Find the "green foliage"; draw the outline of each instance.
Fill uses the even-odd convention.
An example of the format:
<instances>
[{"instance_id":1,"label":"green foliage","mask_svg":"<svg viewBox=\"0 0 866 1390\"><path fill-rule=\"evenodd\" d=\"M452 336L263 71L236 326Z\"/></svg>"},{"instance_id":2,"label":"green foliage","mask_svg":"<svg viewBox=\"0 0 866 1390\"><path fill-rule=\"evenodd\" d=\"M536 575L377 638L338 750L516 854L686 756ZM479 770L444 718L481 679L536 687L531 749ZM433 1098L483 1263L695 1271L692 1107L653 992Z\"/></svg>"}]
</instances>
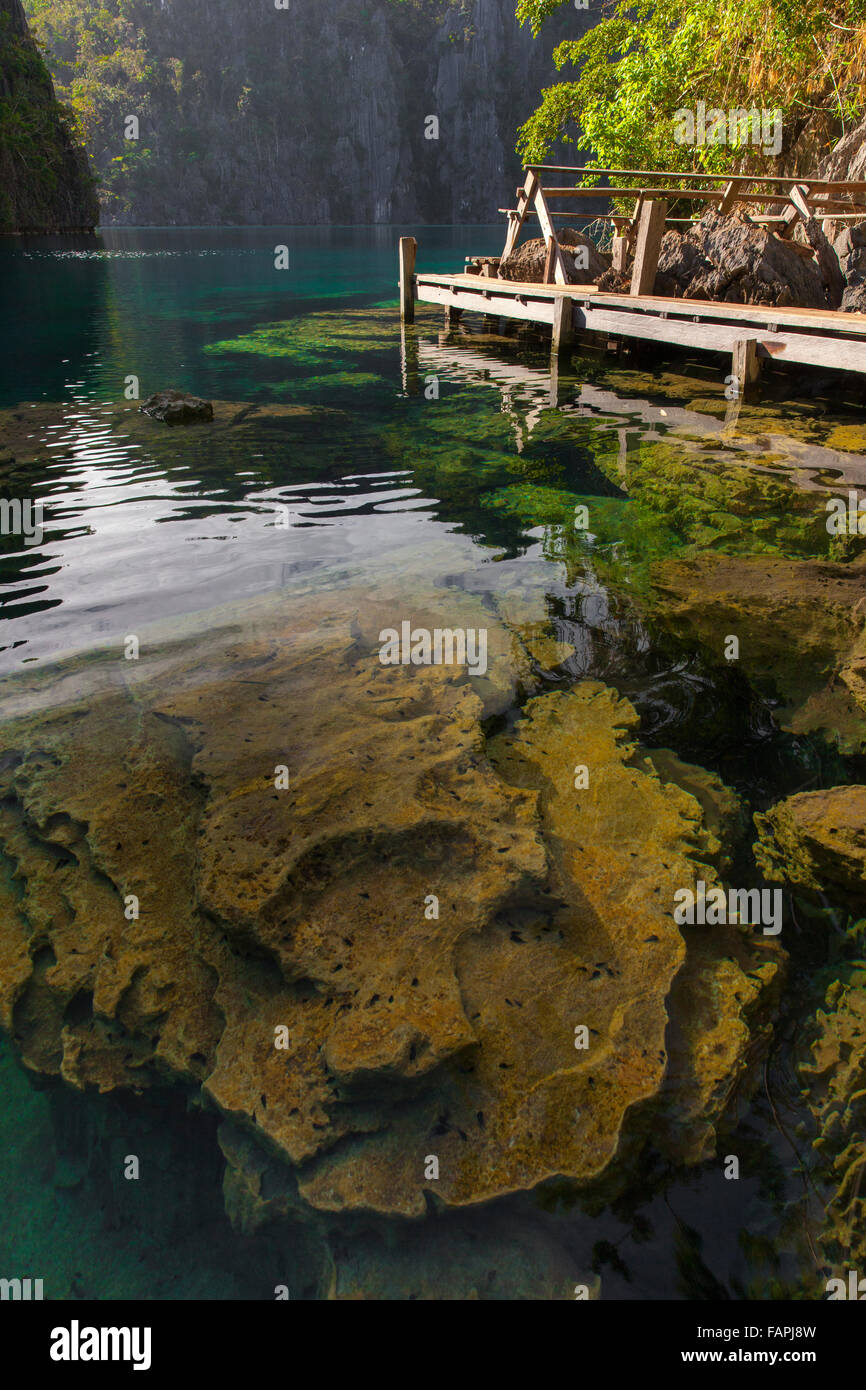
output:
<instances>
[{"instance_id":1,"label":"green foliage","mask_svg":"<svg viewBox=\"0 0 866 1390\"><path fill-rule=\"evenodd\" d=\"M96 221L97 213L91 185L82 159L74 149L75 123L69 110L56 100L48 74L38 50L25 34L17 31L7 14L0 14L0 230L39 229L63 225L78 226L91 225Z\"/></svg>"},{"instance_id":2,"label":"green foliage","mask_svg":"<svg viewBox=\"0 0 866 1390\"><path fill-rule=\"evenodd\" d=\"M520 130L518 149L526 162L542 162L556 141L579 142L599 166L724 171L735 165L759 171L770 159L751 145L679 145L674 138L676 111L695 108L698 101L726 110L754 106L783 113L784 154L807 127L819 143L827 145L862 114L866 92L866 0L821 0L807 7L794 0L638 0L637 4L610 0L599 23L580 38L561 43L553 55L558 68L574 70L576 77L545 90L540 108ZM536 32L567 0L518 0L517 17Z\"/></svg>"}]
</instances>

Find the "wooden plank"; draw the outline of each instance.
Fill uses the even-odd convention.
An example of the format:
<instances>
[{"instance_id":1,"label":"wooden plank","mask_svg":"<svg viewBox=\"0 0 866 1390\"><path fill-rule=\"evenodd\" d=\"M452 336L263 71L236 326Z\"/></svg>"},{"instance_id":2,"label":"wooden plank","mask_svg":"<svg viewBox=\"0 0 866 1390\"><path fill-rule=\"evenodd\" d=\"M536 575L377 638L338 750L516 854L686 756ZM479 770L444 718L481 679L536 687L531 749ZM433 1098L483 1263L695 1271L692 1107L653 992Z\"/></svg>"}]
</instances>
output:
<instances>
[{"instance_id":1,"label":"wooden plank","mask_svg":"<svg viewBox=\"0 0 866 1390\"><path fill-rule=\"evenodd\" d=\"M624 274L627 268L628 252L628 237L623 235L614 236L612 243L612 263L611 268L618 273Z\"/></svg>"},{"instance_id":2,"label":"wooden plank","mask_svg":"<svg viewBox=\"0 0 866 1390\"><path fill-rule=\"evenodd\" d=\"M534 203L543 236L549 245L552 238L554 244L553 255L553 277L556 284L567 284L568 277L566 273L563 255L556 236L547 205L544 192L539 182L536 188L534 199Z\"/></svg>"},{"instance_id":3,"label":"wooden plank","mask_svg":"<svg viewBox=\"0 0 866 1390\"><path fill-rule=\"evenodd\" d=\"M720 214L724 216L730 213L735 205L738 188L737 182L731 179L726 186L722 195L721 202L718 210Z\"/></svg>"},{"instance_id":4,"label":"wooden plank","mask_svg":"<svg viewBox=\"0 0 866 1390\"><path fill-rule=\"evenodd\" d=\"M688 188L652 189L630 187L609 187L598 186L585 188L579 187L571 188L545 187L544 191L547 199L558 200L579 197L594 198L630 198L637 197L641 194L663 194L672 198L691 198L712 201L721 201L725 194L720 190L705 190ZM770 195L766 195L760 200L765 201ZM754 195L741 195L748 198Z\"/></svg>"},{"instance_id":5,"label":"wooden plank","mask_svg":"<svg viewBox=\"0 0 866 1390\"><path fill-rule=\"evenodd\" d=\"M682 317L708 319L728 319L759 328L773 324L828 332L837 335L854 335L866 337L866 314L836 312L824 309L778 307L680 299L657 296L639 298L604 294L598 298L608 306L656 312L664 309L671 318ZM585 287L571 287L576 299L582 299Z\"/></svg>"},{"instance_id":6,"label":"wooden plank","mask_svg":"<svg viewBox=\"0 0 866 1390\"><path fill-rule=\"evenodd\" d=\"M684 179L715 182L756 183L785 189L790 185L791 177L725 173L713 174L702 170L688 171L623 169L615 168L591 168L584 166L565 166L534 164L525 166L536 173L563 173L575 176L607 177L668 178L678 180ZM846 192L866 192L866 181L830 180L808 177L807 182L814 191L823 190Z\"/></svg>"},{"instance_id":7,"label":"wooden plank","mask_svg":"<svg viewBox=\"0 0 866 1390\"><path fill-rule=\"evenodd\" d=\"M573 300L569 297L564 295L557 298L554 308L554 313L552 329L552 352L556 357L572 345L574 338L574 307Z\"/></svg>"},{"instance_id":8,"label":"wooden plank","mask_svg":"<svg viewBox=\"0 0 866 1390\"><path fill-rule=\"evenodd\" d=\"M555 297L543 298L524 297L522 303L515 295L501 294L489 290L486 294L478 288L474 293L469 289L460 291L460 306L468 311L507 318L553 325ZM437 304L449 304L453 298L451 289L434 283L424 282L419 284L419 301Z\"/></svg>"},{"instance_id":9,"label":"wooden plank","mask_svg":"<svg viewBox=\"0 0 866 1390\"><path fill-rule=\"evenodd\" d=\"M399 265L400 289L401 321L409 324L414 321L414 313L415 291L414 279L417 249L417 240L412 237L404 237L399 240Z\"/></svg>"},{"instance_id":10,"label":"wooden plank","mask_svg":"<svg viewBox=\"0 0 866 1390\"><path fill-rule=\"evenodd\" d=\"M732 375L736 383L738 396L745 397L747 390L759 379L761 363L758 353L758 343L756 338L744 338L735 340L732 355Z\"/></svg>"},{"instance_id":11,"label":"wooden plank","mask_svg":"<svg viewBox=\"0 0 866 1390\"><path fill-rule=\"evenodd\" d=\"M535 283L496 280L493 293L497 300L508 296L528 296L552 301L561 294L568 293L578 302L591 297L600 306L625 309L640 321L645 313L656 314L663 309L672 319L697 317L703 320L725 319L763 331L773 324L783 327L800 328L846 336L846 342L852 335L866 339L866 314L832 311L825 309L753 305L657 296L634 296L622 294L599 294L594 285L546 286ZM434 284L440 287L479 288L479 277L444 273L427 272L417 277L419 292L422 284Z\"/></svg>"},{"instance_id":12,"label":"wooden plank","mask_svg":"<svg viewBox=\"0 0 866 1390\"><path fill-rule=\"evenodd\" d=\"M537 177L533 171L528 171L522 193L518 201L518 207L513 216L510 216L505 245L501 259L505 259L513 253L526 217L526 213L534 197L538 182Z\"/></svg>"},{"instance_id":13,"label":"wooden plank","mask_svg":"<svg viewBox=\"0 0 866 1390\"><path fill-rule=\"evenodd\" d=\"M543 276L543 280L545 284L555 283L555 274L556 252L557 247L555 239L551 235L547 242L547 251Z\"/></svg>"},{"instance_id":14,"label":"wooden plank","mask_svg":"<svg viewBox=\"0 0 866 1390\"><path fill-rule=\"evenodd\" d=\"M794 363L866 373L866 341L845 341L803 333L778 332L770 336L765 329L748 331L737 325L698 323L640 315L634 315L601 306L597 300L591 309L577 304L575 312L576 326L585 330L647 339L682 347L691 347L733 355L735 341L742 338L756 338L758 357L772 358L784 364Z\"/></svg>"},{"instance_id":15,"label":"wooden plank","mask_svg":"<svg viewBox=\"0 0 866 1390\"><path fill-rule=\"evenodd\" d=\"M631 285L631 295L651 294L654 285L667 210L667 201L649 198L644 202L641 212L637 235Z\"/></svg>"}]
</instances>

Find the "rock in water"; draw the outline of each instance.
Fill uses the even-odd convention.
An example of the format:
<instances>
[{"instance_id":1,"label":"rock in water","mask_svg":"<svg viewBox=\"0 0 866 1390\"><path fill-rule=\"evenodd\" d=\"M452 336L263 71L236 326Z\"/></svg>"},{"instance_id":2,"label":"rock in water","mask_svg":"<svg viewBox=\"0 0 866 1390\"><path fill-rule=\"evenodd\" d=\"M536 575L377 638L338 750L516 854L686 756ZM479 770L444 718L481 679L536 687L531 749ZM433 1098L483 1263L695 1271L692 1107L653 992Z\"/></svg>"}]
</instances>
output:
<instances>
[{"instance_id":1,"label":"rock in water","mask_svg":"<svg viewBox=\"0 0 866 1390\"><path fill-rule=\"evenodd\" d=\"M760 841L755 846L756 860L767 878L778 881L785 881L809 893L818 894L833 892L844 895L859 912L866 904L866 787L856 784L796 794L780 802L764 814L754 815Z\"/></svg>"},{"instance_id":2,"label":"rock in water","mask_svg":"<svg viewBox=\"0 0 866 1390\"><path fill-rule=\"evenodd\" d=\"M586 1187L608 1173L616 1186L659 1115L666 1152L690 1162L704 1159L761 1046L753 1021L776 972L775 947L754 944L736 926L686 939L671 916L675 891L700 877L714 883L720 840L706 829L698 800L635 759L638 715L616 692L593 681L531 699L514 729L486 741L481 694L444 668L383 667L374 650L385 609L358 591L344 591L337 614L332 593L296 604L242 610L257 635L215 641L211 634L163 653L158 681L72 663L62 705L55 680L26 683L26 714L6 707L0 752L0 1016L30 1069L107 1092L171 1083L197 1089L222 1116L229 1208L247 1227L280 1212L330 1222L361 1212L423 1218L431 1193L443 1207L470 1208L558 1177ZM511 633L467 595L460 612L486 614L492 643L504 655ZM592 784L575 796L573 749L593 767ZM277 791L273 772L286 756L291 785ZM141 918L123 915L129 893Z\"/></svg>"},{"instance_id":3,"label":"rock in water","mask_svg":"<svg viewBox=\"0 0 866 1390\"><path fill-rule=\"evenodd\" d=\"M563 249L569 283L580 284L596 283L607 270L610 264L610 257L600 251L590 239L577 230L566 228L557 234L560 245ZM508 280L529 283L543 283L547 256L547 244L543 238L536 238L526 242L515 250L511 256L500 262L499 277ZM586 254L579 255L580 250Z\"/></svg>"},{"instance_id":4,"label":"rock in water","mask_svg":"<svg viewBox=\"0 0 866 1390\"><path fill-rule=\"evenodd\" d=\"M153 394L140 407L141 412L154 419L162 421L169 425L211 422L214 417L213 407L211 403L173 389Z\"/></svg>"}]
</instances>

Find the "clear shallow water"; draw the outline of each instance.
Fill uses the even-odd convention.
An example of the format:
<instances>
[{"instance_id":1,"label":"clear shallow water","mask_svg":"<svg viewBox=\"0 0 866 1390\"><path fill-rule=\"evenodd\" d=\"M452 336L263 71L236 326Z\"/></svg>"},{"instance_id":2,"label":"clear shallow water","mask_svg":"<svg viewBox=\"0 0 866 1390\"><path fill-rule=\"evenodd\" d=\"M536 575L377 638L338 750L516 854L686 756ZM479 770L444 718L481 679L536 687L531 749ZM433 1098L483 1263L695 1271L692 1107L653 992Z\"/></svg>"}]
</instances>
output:
<instances>
[{"instance_id":1,"label":"clear shallow water","mask_svg":"<svg viewBox=\"0 0 866 1390\"><path fill-rule=\"evenodd\" d=\"M808 783L843 781L857 771L821 739L780 734L772 719L773 697L741 673L725 670L646 602L651 565L660 558L702 551L812 558L829 554L819 501L794 486L832 475L856 480L866 463L861 419L814 401L762 407L731 421L716 367L638 374L605 357L577 357L554 382L542 342L481 332L445 335L432 311L401 339L395 308L396 229L115 231L92 243L0 247L0 313L17 331L0 335L0 442L15 458L3 465L5 494L44 501L45 538L29 549L14 535L0 536L0 669L6 676L35 674L59 657L96 648L118 655L131 632L156 649L169 637L241 627L259 599L340 603L346 590L405 605L422 592L448 623L458 598L523 605L527 617L574 650L559 666L536 666L537 689L558 689L586 676L610 682L636 705L645 744L666 747L722 775L756 809ZM799 1190L796 1164L761 1095L743 1117L745 1141L779 1183L720 1184L717 1170L680 1174L641 1211L654 1233L647 1244L629 1211L603 1214L589 1241L565 1206L555 1219L585 1263L601 1241L607 1297L699 1296L706 1267L727 1291L757 1276L739 1233L757 1225L777 1239ZM54 1242L59 1297L115 1297L142 1287L118 1251L108 1276L85 1235L106 1218L98 1167L73 1152L69 1184L28 1186L28 1154L47 1145L51 1118L10 1081L2 1125L9 1135L6 1181L34 1214L32 1248L45 1265L58 1227L82 1234ZM130 1265L153 1259L181 1228L197 1275L160 1285L152 1296L264 1296L227 1230L215 1184L184 1218L170 1213L153 1249L143 1250L145 1220L132 1223ZM133 374L142 395L173 385L216 401L216 424L173 431L142 418L123 392ZM500 228L416 229L424 268L455 268L466 254L499 251ZM172 1144L153 1143L154 1161L191 1183L190 1154L212 1150L213 1136L186 1136L175 1118ZM785 1049L774 1058L776 1098L798 1120L796 1081ZM90 1097L87 1120L113 1144L129 1118ZM19 1263L28 1246L17 1215L0 1236ZM520 714L519 700L494 699L494 725L507 727ZM592 521L587 537L575 537L571 518L579 502L589 502ZM6 712L19 711L28 696L11 680L4 694ZM211 1233L218 1232L221 1267L205 1278ZM277 244L289 245L291 270L272 268ZM805 958L817 969L824 948L809 943ZM758 462L762 483L737 471ZM780 1277L799 1275L793 1255ZM73 1111L59 1106L61 1131Z\"/></svg>"}]
</instances>

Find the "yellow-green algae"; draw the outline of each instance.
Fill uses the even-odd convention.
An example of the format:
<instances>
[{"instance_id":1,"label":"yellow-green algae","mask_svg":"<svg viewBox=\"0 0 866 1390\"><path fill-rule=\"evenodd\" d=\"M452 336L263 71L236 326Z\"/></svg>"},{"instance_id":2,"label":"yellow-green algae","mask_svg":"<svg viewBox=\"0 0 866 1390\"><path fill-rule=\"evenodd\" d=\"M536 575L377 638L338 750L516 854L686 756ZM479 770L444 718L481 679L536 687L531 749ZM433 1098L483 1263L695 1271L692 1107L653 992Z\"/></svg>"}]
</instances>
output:
<instances>
[{"instance_id":1,"label":"yellow-green algae","mask_svg":"<svg viewBox=\"0 0 866 1390\"><path fill-rule=\"evenodd\" d=\"M62 684L39 677L28 680L30 710L4 724L2 844L13 873L2 929L2 1022L16 1034L26 1065L81 1087L139 1089L168 1081L185 1087L254 1139L295 1184L284 1211L421 1216L430 1190L448 1207L471 1206L560 1176L585 1187L634 1150L650 1108L659 1107L671 1152L690 1162L706 1155L746 1063L751 1017L777 964L735 932L693 952L672 919L673 892L699 875L712 880L719 847L694 797L634 762L636 715L613 691L594 682L532 700L515 732L486 745L480 722L484 705L469 681L439 669L382 667L371 652L389 605L346 590L338 613L332 596L281 603L279 619L238 639L184 645L130 676L121 662L73 665ZM687 1016L693 991L670 992L682 968L698 971L700 1027L680 1018L677 1042L667 1040L671 997ZM461 596L461 618L486 621L501 666L515 636L469 595ZM292 772L289 792L274 791L274 768L284 762ZM593 768L589 791L573 789L577 761ZM122 904L130 893L141 903L138 921L126 921ZM442 1165L434 1188L423 1177L431 1151ZM575 1050L576 1026L590 1029L590 1048ZM439 918L424 915L429 893L439 898ZM288 1028L289 1048L273 1046L279 1027Z\"/></svg>"}]
</instances>

